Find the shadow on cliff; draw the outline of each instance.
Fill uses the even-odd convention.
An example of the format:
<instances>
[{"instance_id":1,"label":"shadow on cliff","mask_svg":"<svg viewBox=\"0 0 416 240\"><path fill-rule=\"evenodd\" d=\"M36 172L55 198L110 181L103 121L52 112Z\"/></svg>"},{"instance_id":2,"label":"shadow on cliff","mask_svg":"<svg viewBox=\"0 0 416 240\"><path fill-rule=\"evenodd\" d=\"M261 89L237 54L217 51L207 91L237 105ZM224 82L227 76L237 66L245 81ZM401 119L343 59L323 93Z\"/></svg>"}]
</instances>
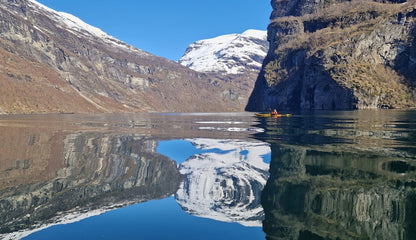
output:
<instances>
[{"instance_id":1,"label":"shadow on cliff","mask_svg":"<svg viewBox=\"0 0 416 240\"><path fill-rule=\"evenodd\" d=\"M306 51L301 50L286 53L280 60L265 60L263 68L259 75L252 93L245 109L247 111L267 111L271 108L276 108L280 110L288 110L292 111L305 110L340 110L355 109L356 100L352 90L342 86L333 79L329 71L325 69L323 62L323 57L318 53L310 57L306 57ZM273 61L278 61L284 72L287 72L287 76L272 84L268 84L265 75L265 66ZM279 76L279 70L274 73Z\"/></svg>"},{"instance_id":2,"label":"shadow on cliff","mask_svg":"<svg viewBox=\"0 0 416 240\"><path fill-rule=\"evenodd\" d=\"M416 26L409 35L412 36L408 41L408 42L405 46L404 50L399 54L397 56L394 62L395 70L406 78L406 82L405 83L409 88L413 90L413 98L416 98L416 90L415 92L416 86ZM398 21L404 21L405 18L416 18L416 9L404 15L405 14L399 14Z\"/></svg>"}]
</instances>

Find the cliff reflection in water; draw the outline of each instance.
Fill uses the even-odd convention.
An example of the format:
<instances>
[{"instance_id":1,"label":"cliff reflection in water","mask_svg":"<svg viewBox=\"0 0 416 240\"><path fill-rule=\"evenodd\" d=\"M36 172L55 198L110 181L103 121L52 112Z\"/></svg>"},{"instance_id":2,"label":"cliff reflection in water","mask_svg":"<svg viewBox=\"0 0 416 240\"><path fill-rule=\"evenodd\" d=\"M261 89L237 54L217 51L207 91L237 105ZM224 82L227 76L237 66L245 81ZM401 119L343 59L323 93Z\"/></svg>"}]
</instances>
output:
<instances>
[{"instance_id":1,"label":"cliff reflection in water","mask_svg":"<svg viewBox=\"0 0 416 240\"><path fill-rule=\"evenodd\" d=\"M152 199L167 197L175 193L182 178L175 163L166 157L155 152L157 141L148 136L141 134L116 133L107 128L74 127L73 122L61 121L47 121L43 123L32 120L19 122L19 121L0 121L0 134L2 138L0 148L0 239L17 239L49 225L72 222L113 209Z\"/></svg>"},{"instance_id":2,"label":"cliff reflection in water","mask_svg":"<svg viewBox=\"0 0 416 240\"><path fill-rule=\"evenodd\" d=\"M259 137L271 143L272 157L270 168L270 176L262 195L262 202L265 212L263 227L268 239L416 239L416 195L415 116L415 112L394 112L396 117L384 116L380 112L365 111L359 112L338 113L338 115L310 115L288 120L284 119L265 121L267 131Z\"/></svg>"}]
</instances>

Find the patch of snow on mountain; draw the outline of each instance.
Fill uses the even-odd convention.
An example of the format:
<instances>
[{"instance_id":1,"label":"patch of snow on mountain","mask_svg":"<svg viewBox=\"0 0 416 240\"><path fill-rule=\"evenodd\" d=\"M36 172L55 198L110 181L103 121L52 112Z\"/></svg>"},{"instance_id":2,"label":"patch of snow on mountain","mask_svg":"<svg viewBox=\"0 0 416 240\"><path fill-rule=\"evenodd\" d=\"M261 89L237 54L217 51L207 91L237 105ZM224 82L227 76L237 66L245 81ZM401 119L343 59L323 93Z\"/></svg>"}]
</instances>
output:
<instances>
[{"instance_id":1,"label":"patch of snow on mountain","mask_svg":"<svg viewBox=\"0 0 416 240\"><path fill-rule=\"evenodd\" d=\"M88 33L95 36L99 38L105 39L105 38L109 37L107 34L100 29L92 26L82 21L82 20L75 16L68 13L62 12L58 12L62 22L63 23L68 27L71 29L81 33L83 32Z\"/></svg>"},{"instance_id":2,"label":"patch of snow on mountain","mask_svg":"<svg viewBox=\"0 0 416 240\"><path fill-rule=\"evenodd\" d=\"M143 55L147 55L146 52L136 48L121 41L109 35L100 29L96 27L90 25L86 23L77 17L65 12L58 12L34 0L29 0L29 1L34 9L48 13L48 16L55 20L59 24L66 29L77 35L84 37L92 37L102 41L103 42L117 47L126 49L130 51L134 51Z\"/></svg>"},{"instance_id":3,"label":"patch of snow on mountain","mask_svg":"<svg viewBox=\"0 0 416 240\"><path fill-rule=\"evenodd\" d=\"M232 34L220 36L215 38L197 41L189 46L184 55L178 62L183 65L200 72L218 72L226 74L239 74L243 73L249 69L257 71L261 69L263 60L267 54L269 44L267 41L267 31L255 30L248 30L241 34Z\"/></svg>"},{"instance_id":4,"label":"patch of snow on mountain","mask_svg":"<svg viewBox=\"0 0 416 240\"><path fill-rule=\"evenodd\" d=\"M186 175L186 178L175 195L177 201L183 209L193 215L226 222L236 222L246 226L261 226L264 215L263 209L260 203L261 192L265 185L269 175L268 170L270 165L265 163L263 157L271 152L268 144L261 142L253 141L253 142L230 140L204 139L188 139L195 147L205 151L203 153L195 155L180 165L180 173Z\"/></svg>"}]
</instances>

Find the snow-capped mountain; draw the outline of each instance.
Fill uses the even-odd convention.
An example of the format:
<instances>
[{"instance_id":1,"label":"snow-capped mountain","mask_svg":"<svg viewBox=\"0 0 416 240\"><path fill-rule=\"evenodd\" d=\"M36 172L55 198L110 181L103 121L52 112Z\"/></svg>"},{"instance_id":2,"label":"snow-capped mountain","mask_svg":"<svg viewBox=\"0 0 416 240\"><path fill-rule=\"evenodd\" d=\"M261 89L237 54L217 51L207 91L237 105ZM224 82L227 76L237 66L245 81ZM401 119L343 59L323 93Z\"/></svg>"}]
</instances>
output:
<instances>
[{"instance_id":1,"label":"snow-capped mountain","mask_svg":"<svg viewBox=\"0 0 416 240\"><path fill-rule=\"evenodd\" d=\"M233 34L225 35L209 39L201 40L191 44L186 51L184 55L178 62L183 65L200 72L212 72L226 74L242 74L251 71L259 72L262 66L262 63L268 51L269 45L267 41L267 32L259 30L248 30L241 34Z\"/></svg>"},{"instance_id":2,"label":"snow-capped mountain","mask_svg":"<svg viewBox=\"0 0 416 240\"><path fill-rule=\"evenodd\" d=\"M196 148L205 151L203 153L195 155L180 165L179 169L181 174L187 175L184 181L181 185L175 196L177 202L183 209L193 215L226 222L236 222L246 226L260 226L264 216L263 208L260 203L261 192L267 181L269 175L268 170L270 165L264 161L264 156L270 153L270 147L266 144L262 142L253 142L230 140L208 139L188 139Z\"/></svg>"}]
</instances>

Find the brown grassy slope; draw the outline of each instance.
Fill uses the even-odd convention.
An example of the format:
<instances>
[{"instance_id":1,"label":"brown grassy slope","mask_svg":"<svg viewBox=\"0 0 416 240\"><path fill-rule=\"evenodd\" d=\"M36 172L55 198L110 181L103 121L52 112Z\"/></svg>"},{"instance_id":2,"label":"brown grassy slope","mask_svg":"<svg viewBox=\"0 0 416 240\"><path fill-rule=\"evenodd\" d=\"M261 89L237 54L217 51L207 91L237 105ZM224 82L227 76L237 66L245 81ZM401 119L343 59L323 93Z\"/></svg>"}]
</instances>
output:
<instances>
[{"instance_id":1,"label":"brown grassy slope","mask_svg":"<svg viewBox=\"0 0 416 240\"><path fill-rule=\"evenodd\" d=\"M76 90L66 83L58 74L48 67L39 63L30 61L10 53L0 48L0 102L3 111L7 113L30 113L34 112L39 113L62 112L99 112L96 106L81 97ZM1 42L4 43L3 39Z\"/></svg>"}]
</instances>

